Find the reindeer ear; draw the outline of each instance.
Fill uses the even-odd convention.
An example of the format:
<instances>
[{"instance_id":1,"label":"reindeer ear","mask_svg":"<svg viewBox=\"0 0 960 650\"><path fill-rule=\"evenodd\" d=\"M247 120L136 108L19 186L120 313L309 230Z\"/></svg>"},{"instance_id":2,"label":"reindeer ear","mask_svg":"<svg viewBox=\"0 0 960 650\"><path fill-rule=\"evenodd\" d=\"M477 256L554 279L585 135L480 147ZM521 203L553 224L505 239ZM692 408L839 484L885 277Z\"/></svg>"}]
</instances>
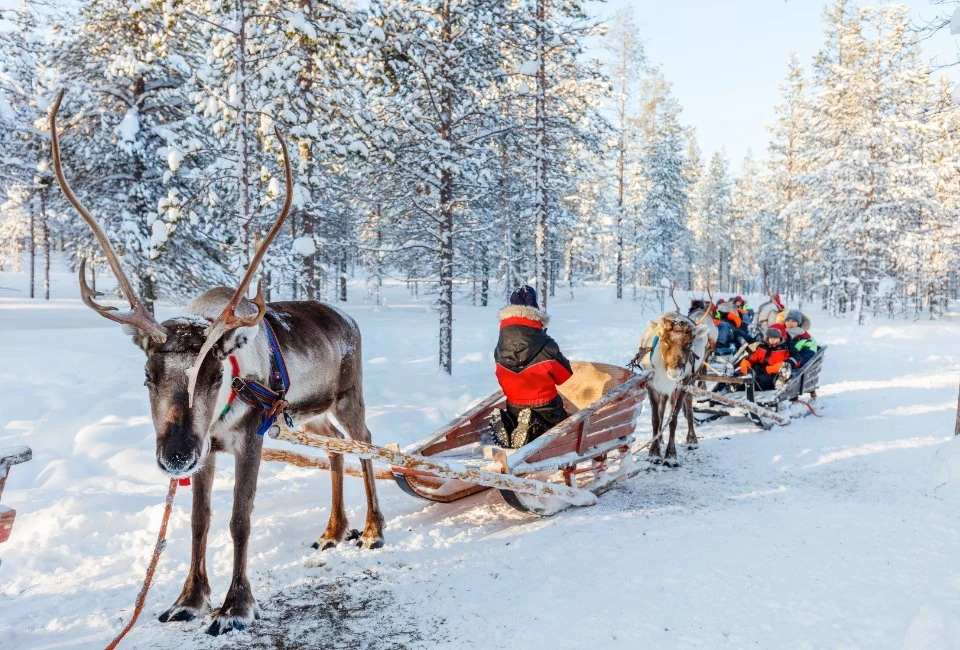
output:
<instances>
[{"instance_id":1,"label":"reindeer ear","mask_svg":"<svg viewBox=\"0 0 960 650\"><path fill-rule=\"evenodd\" d=\"M121 327L122 331L126 334L130 336L134 344L146 353L149 353L156 344L155 340L148 334L132 325L124 323Z\"/></svg>"},{"instance_id":2,"label":"reindeer ear","mask_svg":"<svg viewBox=\"0 0 960 650\"><path fill-rule=\"evenodd\" d=\"M228 331L213 347L211 351L215 358L222 360L246 346L256 337L259 330L259 325L251 327L241 327Z\"/></svg>"}]
</instances>

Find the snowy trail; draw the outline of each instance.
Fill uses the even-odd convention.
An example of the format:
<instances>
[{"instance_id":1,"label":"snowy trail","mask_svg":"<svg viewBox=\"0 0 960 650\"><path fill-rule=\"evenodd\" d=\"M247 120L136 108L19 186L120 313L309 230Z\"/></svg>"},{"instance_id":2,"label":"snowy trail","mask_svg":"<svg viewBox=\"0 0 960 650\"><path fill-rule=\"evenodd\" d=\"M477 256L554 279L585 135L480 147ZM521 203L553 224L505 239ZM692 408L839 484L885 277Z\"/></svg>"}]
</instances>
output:
<instances>
[{"instance_id":1,"label":"snowy trail","mask_svg":"<svg viewBox=\"0 0 960 650\"><path fill-rule=\"evenodd\" d=\"M319 555L308 547L326 524L330 488L327 474L266 463L261 472L250 554L250 579L265 616L252 631L215 639L203 635L204 622L164 625L155 620L178 594L189 560L189 494L178 494L170 535L147 605L126 647L160 648L311 647L604 647L953 648L960 637L957 500L960 458L952 433L960 353L941 344L960 335L960 322L878 323L860 327L814 314L814 335L830 347L822 378L820 413L764 433L745 421L724 421L702 427L700 449L681 452L681 469L647 471L608 493L594 506L539 520L512 510L492 490L448 506L411 499L389 483L379 483L388 545L374 553L347 547ZM0 548L0 634L6 648L82 648L104 646L127 618L146 566L162 510L165 482L156 469L140 354L122 333L72 300L21 312L26 300L0 298L0 445L29 444L35 460L13 470L2 500L19 511L12 539ZM489 357L496 335L496 308L456 307L455 376L436 371L433 312L396 291L390 309L347 306L363 328L368 419L376 441L409 443L439 426L495 388ZM577 304L557 301L551 331L571 358L621 363L630 357L649 313L630 303L612 305L606 288L581 291ZM228 525L233 462L220 456L207 561L216 605L228 586L232 553ZM347 512L354 526L363 520L363 492L359 480L346 479Z\"/></svg>"}]
</instances>

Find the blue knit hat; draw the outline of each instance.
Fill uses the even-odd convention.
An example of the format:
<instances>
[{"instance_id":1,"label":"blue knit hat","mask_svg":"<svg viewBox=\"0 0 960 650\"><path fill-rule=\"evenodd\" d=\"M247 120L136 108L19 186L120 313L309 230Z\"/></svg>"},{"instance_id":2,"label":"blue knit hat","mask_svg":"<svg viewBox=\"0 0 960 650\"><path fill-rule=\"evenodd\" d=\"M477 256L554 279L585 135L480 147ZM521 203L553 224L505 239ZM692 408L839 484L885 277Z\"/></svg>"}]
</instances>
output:
<instances>
[{"instance_id":1,"label":"blue knit hat","mask_svg":"<svg viewBox=\"0 0 960 650\"><path fill-rule=\"evenodd\" d=\"M802 324L803 320L803 315L801 311L797 309L791 309L785 314L784 320L795 320L798 324Z\"/></svg>"},{"instance_id":2,"label":"blue knit hat","mask_svg":"<svg viewBox=\"0 0 960 650\"><path fill-rule=\"evenodd\" d=\"M539 309L536 292L534 288L528 285L522 285L513 292L510 297L509 302L512 305L519 305L531 307Z\"/></svg>"}]
</instances>

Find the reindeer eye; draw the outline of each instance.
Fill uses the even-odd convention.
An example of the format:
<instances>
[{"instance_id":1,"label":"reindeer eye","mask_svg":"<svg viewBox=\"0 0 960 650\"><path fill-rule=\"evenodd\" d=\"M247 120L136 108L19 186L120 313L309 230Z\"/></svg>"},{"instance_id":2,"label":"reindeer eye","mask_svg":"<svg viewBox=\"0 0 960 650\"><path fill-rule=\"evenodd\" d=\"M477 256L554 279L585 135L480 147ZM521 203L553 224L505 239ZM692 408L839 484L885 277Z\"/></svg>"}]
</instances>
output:
<instances>
[{"instance_id":1,"label":"reindeer eye","mask_svg":"<svg viewBox=\"0 0 960 650\"><path fill-rule=\"evenodd\" d=\"M151 385L153 383L153 379L149 372L145 370L145 378L144 385L147 386Z\"/></svg>"}]
</instances>

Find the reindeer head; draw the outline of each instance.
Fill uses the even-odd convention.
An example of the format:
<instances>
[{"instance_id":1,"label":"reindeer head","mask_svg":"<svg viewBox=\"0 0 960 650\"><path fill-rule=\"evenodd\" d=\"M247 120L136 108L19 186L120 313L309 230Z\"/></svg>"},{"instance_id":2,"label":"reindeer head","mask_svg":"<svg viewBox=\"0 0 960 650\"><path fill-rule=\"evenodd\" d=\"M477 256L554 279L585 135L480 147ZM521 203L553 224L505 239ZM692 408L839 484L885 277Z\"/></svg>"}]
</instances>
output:
<instances>
[{"instance_id":1,"label":"reindeer head","mask_svg":"<svg viewBox=\"0 0 960 650\"><path fill-rule=\"evenodd\" d=\"M280 214L256 252L236 291L222 286L205 292L188 306L188 312L198 315L173 318L161 324L143 307L123 271L113 249L99 225L73 193L62 171L56 116L64 94L61 90L51 110L49 119L55 173L64 195L92 229L130 307L130 311L118 311L116 307L99 305L93 298L104 294L90 289L85 280L85 260L81 260L79 271L81 295L84 303L101 315L122 324L133 336L134 342L146 353L145 384L148 389L157 442L157 462L162 471L172 477L188 476L200 467L211 446L210 429L215 419L214 409L229 390L223 383L223 359L255 336L266 311L262 285L258 285L257 296L252 302L244 298L253 276L267 248L278 232L290 210L292 199L292 173L285 143L279 132L275 129L283 153L286 176L286 199Z\"/></svg>"},{"instance_id":2,"label":"reindeer head","mask_svg":"<svg viewBox=\"0 0 960 650\"><path fill-rule=\"evenodd\" d=\"M158 342L141 332L136 332L133 337L136 344L143 349L147 357L144 369L156 437L156 459L161 470L172 477L187 476L203 465L202 461L210 449L209 431L223 378L222 364L209 356L201 366L194 403L190 406L188 370L195 361L206 339L207 322L189 318L173 318L162 323L167 335L163 342Z\"/></svg>"},{"instance_id":3,"label":"reindeer head","mask_svg":"<svg viewBox=\"0 0 960 650\"><path fill-rule=\"evenodd\" d=\"M687 377L694 369L697 364L693 356L695 339L707 337L707 330L703 325L699 325L676 312L668 312L656 321L650 321L650 327L658 334L661 353L664 363L667 377L673 381L678 381Z\"/></svg>"}]
</instances>

